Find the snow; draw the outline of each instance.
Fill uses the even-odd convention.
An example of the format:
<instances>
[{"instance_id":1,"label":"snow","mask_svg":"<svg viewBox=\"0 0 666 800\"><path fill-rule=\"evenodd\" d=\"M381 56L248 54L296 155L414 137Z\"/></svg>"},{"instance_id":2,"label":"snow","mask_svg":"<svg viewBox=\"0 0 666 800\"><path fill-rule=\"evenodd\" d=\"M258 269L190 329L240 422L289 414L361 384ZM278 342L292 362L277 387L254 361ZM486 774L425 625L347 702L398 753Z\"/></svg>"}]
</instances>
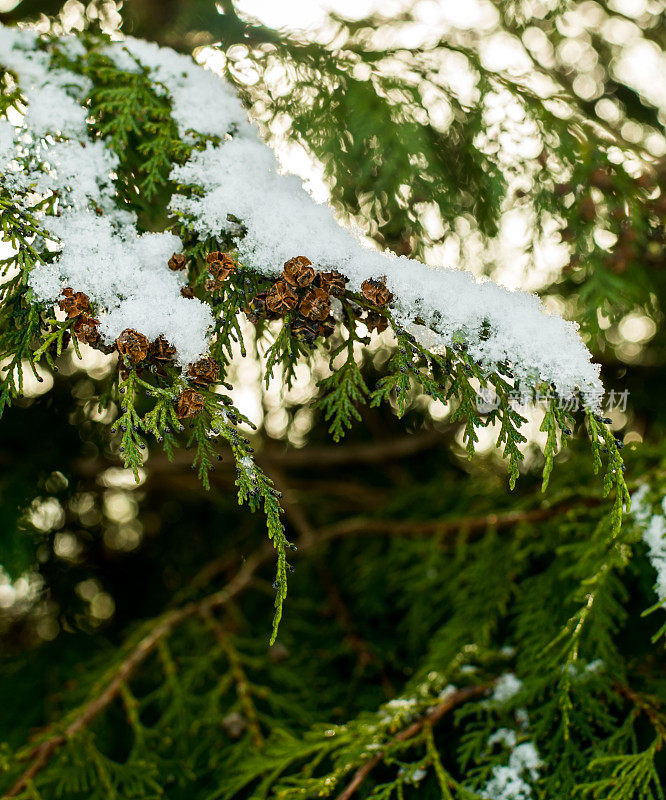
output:
<instances>
[{"instance_id":1,"label":"snow","mask_svg":"<svg viewBox=\"0 0 666 800\"><path fill-rule=\"evenodd\" d=\"M522 688L522 682L512 673L505 673L498 678L492 695L490 700L500 703L504 703L511 699L519 693Z\"/></svg>"},{"instance_id":2,"label":"snow","mask_svg":"<svg viewBox=\"0 0 666 800\"><path fill-rule=\"evenodd\" d=\"M82 139L86 137L86 124L87 112L55 79L38 86L27 86L23 92L28 104L28 111L25 117L25 124L37 138L45 137L49 133L57 132L63 135Z\"/></svg>"},{"instance_id":3,"label":"snow","mask_svg":"<svg viewBox=\"0 0 666 800\"><path fill-rule=\"evenodd\" d=\"M541 762L535 745L530 742L518 743L519 733L509 728L499 728L489 736L487 743L489 750L498 745L507 749L509 753L508 764L493 766L490 778L480 795L489 800L530 800L532 793L531 782L538 780L538 772ZM524 684L512 673L505 673L497 679L490 702L506 703L518 694ZM527 728L529 721L526 709L518 709L515 716L522 730Z\"/></svg>"},{"instance_id":4,"label":"snow","mask_svg":"<svg viewBox=\"0 0 666 800\"><path fill-rule=\"evenodd\" d=\"M495 766L492 771L490 781L486 784L482 795L490 800L529 800L532 796L531 786L527 779L533 782L538 779L538 769L541 763L536 747L531 742L525 742L512 749L508 765ZM510 748L515 740L509 738L507 743Z\"/></svg>"},{"instance_id":5,"label":"snow","mask_svg":"<svg viewBox=\"0 0 666 800\"><path fill-rule=\"evenodd\" d=\"M642 533L642 537L648 548L648 557L657 574L655 589L658 598L661 603L666 603L666 497L662 499L661 512L654 513L651 505L647 499L650 489L648 485L644 484L631 496L631 513Z\"/></svg>"},{"instance_id":6,"label":"snow","mask_svg":"<svg viewBox=\"0 0 666 800\"><path fill-rule=\"evenodd\" d=\"M34 50L38 38L33 33L0 26L0 63L17 75L20 88L28 103L28 110L25 117L25 124L38 139L50 133L58 133L71 138L86 139L87 135L86 124L87 112L81 102L93 87L89 79L65 70L50 68L50 56L46 51Z\"/></svg>"},{"instance_id":7,"label":"snow","mask_svg":"<svg viewBox=\"0 0 666 800\"><path fill-rule=\"evenodd\" d=\"M535 745L530 742L523 742L518 745L518 733L510 728L499 728L487 739L487 745L490 750L498 744L510 751L508 764L494 766L491 772L491 776L482 793L483 797L489 800L529 800L532 796L532 789L528 780L534 783L538 778L538 772L541 762ZM497 685L501 685L500 681L505 680L504 686L505 692L510 690L512 697L517 691L515 684L505 679L511 678L520 685L513 675L507 674L501 677Z\"/></svg>"},{"instance_id":8,"label":"snow","mask_svg":"<svg viewBox=\"0 0 666 800\"><path fill-rule=\"evenodd\" d=\"M5 171L9 162L15 158L16 148L14 137L14 126L5 120L0 120L0 169L3 173Z\"/></svg>"},{"instance_id":9,"label":"snow","mask_svg":"<svg viewBox=\"0 0 666 800\"><path fill-rule=\"evenodd\" d=\"M468 342L470 355L489 369L508 359L514 364L516 374L531 385L541 380L554 384L559 393L568 396L577 388L591 398L602 394L598 367L594 366L574 324L547 313L537 296L510 291L489 281L479 282L463 271L430 268L416 260L380 252L363 245L359 233L339 226L330 207L316 203L304 190L298 177L281 175L274 154L257 140L241 137L194 152L187 164L174 166L171 178L182 184L194 184L204 189L202 196L174 195L170 208L202 236L217 236L223 230L236 236L240 261L267 274L279 274L284 262L295 255L306 255L317 268L337 269L349 278L351 290L358 290L366 278L386 276L387 285L396 297L396 316L406 326L419 316L438 334L430 344L441 347L451 343L458 334ZM230 219L230 215L243 221L245 236ZM489 328L487 338L480 338L485 322Z\"/></svg>"},{"instance_id":10,"label":"snow","mask_svg":"<svg viewBox=\"0 0 666 800\"><path fill-rule=\"evenodd\" d=\"M40 193L57 190L64 204L73 208L86 208L91 201L109 207L113 202L115 188L111 175L118 165L118 157L100 141L86 143L73 140L57 141L43 150L43 156L48 172L39 176L36 182L36 190Z\"/></svg>"},{"instance_id":11,"label":"snow","mask_svg":"<svg viewBox=\"0 0 666 800\"><path fill-rule=\"evenodd\" d=\"M77 291L83 291L106 311L100 315L100 332L107 341L113 341L126 328L134 328L152 340L163 334L176 348L179 362L185 365L197 360L208 352L206 333L213 321L209 307L197 300L183 298L179 293L185 279L180 274L169 271L167 265L168 258L182 246L179 238L170 233L146 233L140 236L127 227L123 236L119 235L110 221L87 210L79 210L45 220L50 231L62 244L61 256L55 263L42 265L31 274L31 287L40 299L50 302L54 301L64 286L72 286Z\"/></svg>"},{"instance_id":12,"label":"snow","mask_svg":"<svg viewBox=\"0 0 666 800\"><path fill-rule=\"evenodd\" d=\"M44 217L41 223L55 243L56 260L36 267L30 274L30 286L37 300L52 304L66 285L87 294L95 304L100 323L100 333L106 342L113 342L125 328L135 328L152 340L162 335L176 348L178 361L185 367L208 352L207 334L214 321L209 306L195 299L184 299L179 292L186 278L167 269L168 258L183 247L178 237L170 233L137 233L133 215L116 209L113 177L119 158L101 140L91 141L86 132L86 111L82 104L90 87L74 75L49 69L48 54L23 52L22 48L35 40L0 27L1 60L15 71L28 106L22 125L31 159L30 166L17 175L12 173L13 186L45 195L56 191L59 197L59 215ZM14 127L3 121L0 127L0 158L4 165L16 155ZM70 137L63 140L43 139L49 131Z\"/></svg>"},{"instance_id":13,"label":"snow","mask_svg":"<svg viewBox=\"0 0 666 800\"><path fill-rule=\"evenodd\" d=\"M517 742L517 735L515 731L507 728L501 728L494 732L488 739L488 747L492 748L496 744L501 744L511 749L515 747Z\"/></svg>"},{"instance_id":14,"label":"snow","mask_svg":"<svg viewBox=\"0 0 666 800\"><path fill-rule=\"evenodd\" d=\"M432 329L431 346L439 350L462 338L469 344L469 354L489 370L508 359L517 377L531 385L545 380L566 396L579 389L592 405L599 405L602 394L599 372L579 336L577 326L547 312L536 296L512 291L459 270L431 268L415 260L372 249L355 229L340 227L329 207L316 203L304 190L299 178L281 174L273 152L259 141L234 90L215 74L167 48L131 38L105 46L105 51L121 68L136 71L145 66L158 89L168 95L181 138L192 141L191 130L220 140L193 151L189 161L172 169L173 180L202 187L202 196L174 195L170 208L203 237L228 231L235 237L241 262L267 274L279 274L284 262L295 255L306 255L318 268L337 269L349 278L350 289L358 290L365 279L384 276L395 296L395 318L414 332L428 329L413 322L418 317ZM98 306L104 335L110 338L122 323L150 335L158 330L177 346L182 364L206 350L205 320L211 321L210 313L196 300L184 301L177 292L180 281L159 261L166 253L166 241L177 251L179 242L152 234L139 237L130 215L112 212L110 185L114 161L101 144L89 141L84 100L90 86L84 78L50 67L48 51L35 50L36 36L0 26L0 62L15 71L29 106L23 122L35 142L50 132L70 140L51 147L42 156L47 176L34 177L41 191L57 183L64 194L59 221L50 226L61 242L62 254L55 266L37 268L31 280L37 299L52 302L59 286L70 285L89 294ZM111 225L98 224L87 208L97 205ZM7 149L7 130L0 136L0 155ZM241 219L246 235L228 215ZM150 260L138 258L148 248Z\"/></svg>"}]
</instances>

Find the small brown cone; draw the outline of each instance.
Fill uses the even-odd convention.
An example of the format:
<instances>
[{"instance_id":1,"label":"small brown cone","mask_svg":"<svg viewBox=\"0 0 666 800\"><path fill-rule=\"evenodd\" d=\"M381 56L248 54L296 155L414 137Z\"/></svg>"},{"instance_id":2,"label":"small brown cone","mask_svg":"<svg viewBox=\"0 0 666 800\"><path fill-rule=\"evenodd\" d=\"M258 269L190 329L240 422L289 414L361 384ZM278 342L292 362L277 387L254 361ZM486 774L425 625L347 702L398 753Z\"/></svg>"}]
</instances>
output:
<instances>
[{"instance_id":1,"label":"small brown cone","mask_svg":"<svg viewBox=\"0 0 666 800\"><path fill-rule=\"evenodd\" d=\"M185 269L187 262L185 255L181 253L174 253L171 257L168 262L169 269L173 271L180 271Z\"/></svg>"},{"instance_id":2,"label":"small brown cone","mask_svg":"<svg viewBox=\"0 0 666 800\"><path fill-rule=\"evenodd\" d=\"M62 290L63 298L58 301L59 308L64 311L69 319L80 316L86 313L90 308L90 304L88 296L82 292L75 292L69 286Z\"/></svg>"},{"instance_id":3,"label":"small brown cone","mask_svg":"<svg viewBox=\"0 0 666 800\"><path fill-rule=\"evenodd\" d=\"M591 185L603 191L610 191L613 187L613 182L611 174L605 168L598 168L593 170L589 179Z\"/></svg>"},{"instance_id":4,"label":"small brown cone","mask_svg":"<svg viewBox=\"0 0 666 800\"><path fill-rule=\"evenodd\" d=\"M225 281L228 277L236 271L236 264L232 257L227 254L217 252L208 255L217 255L219 257L209 261L206 257L208 271L218 283Z\"/></svg>"},{"instance_id":5,"label":"small brown cone","mask_svg":"<svg viewBox=\"0 0 666 800\"><path fill-rule=\"evenodd\" d=\"M245 313L251 317L255 321L261 317L267 317L269 314L266 304L268 292L260 292L252 298L250 300L247 307L245 309Z\"/></svg>"},{"instance_id":6,"label":"small brown cone","mask_svg":"<svg viewBox=\"0 0 666 800\"><path fill-rule=\"evenodd\" d=\"M309 344L315 343L314 342L319 333L319 324L314 320L299 316L291 324L291 331L293 335Z\"/></svg>"},{"instance_id":7,"label":"small brown cone","mask_svg":"<svg viewBox=\"0 0 666 800\"><path fill-rule=\"evenodd\" d=\"M147 357L149 348L149 342L147 337L133 329L125 329L116 340L116 347L121 356L129 359L132 363L136 364L142 361Z\"/></svg>"},{"instance_id":8,"label":"small brown cone","mask_svg":"<svg viewBox=\"0 0 666 800\"><path fill-rule=\"evenodd\" d=\"M386 305L392 300L393 296L386 286L385 279L369 279L364 281L361 288L363 294L366 299L378 307L382 307Z\"/></svg>"},{"instance_id":9,"label":"small brown cone","mask_svg":"<svg viewBox=\"0 0 666 800\"><path fill-rule=\"evenodd\" d=\"M366 317L362 320L370 332L375 331L379 333L385 331L388 327L388 319L383 314L369 310Z\"/></svg>"},{"instance_id":10,"label":"small brown cone","mask_svg":"<svg viewBox=\"0 0 666 800\"><path fill-rule=\"evenodd\" d=\"M168 342L168 341L164 336L160 336L150 344L149 354L152 359L159 361L172 361L176 354L176 348Z\"/></svg>"},{"instance_id":11,"label":"small brown cone","mask_svg":"<svg viewBox=\"0 0 666 800\"><path fill-rule=\"evenodd\" d=\"M320 288L327 293L336 297L341 297L345 290L345 286L348 281L346 277L336 270L332 270L319 273L317 277L317 283Z\"/></svg>"},{"instance_id":12,"label":"small brown cone","mask_svg":"<svg viewBox=\"0 0 666 800\"><path fill-rule=\"evenodd\" d=\"M266 306L268 311L281 315L283 315L294 309L298 302L298 296L288 285L284 280L277 280L268 293L266 300Z\"/></svg>"},{"instance_id":13,"label":"small brown cone","mask_svg":"<svg viewBox=\"0 0 666 800\"><path fill-rule=\"evenodd\" d=\"M303 256L299 256L288 260L284 265L283 270L284 280L293 287L304 288L308 287L314 282L316 275L315 271L311 264L310 260Z\"/></svg>"},{"instance_id":14,"label":"small brown cone","mask_svg":"<svg viewBox=\"0 0 666 800\"><path fill-rule=\"evenodd\" d=\"M193 389L184 389L176 400L176 409L175 407L176 416L180 419L191 417L199 413L204 409L205 403L203 395Z\"/></svg>"},{"instance_id":15,"label":"small brown cone","mask_svg":"<svg viewBox=\"0 0 666 800\"><path fill-rule=\"evenodd\" d=\"M315 288L308 291L300 303L299 310L302 316L318 321L322 321L328 316L330 309L330 302L328 294L323 290L319 288Z\"/></svg>"},{"instance_id":16,"label":"small brown cone","mask_svg":"<svg viewBox=\"0 0 666 800\"><path fill-rule=\"evenodd\" d=\"M74 325L73 329L73 333L77 340L83 342L92 346L97 344L100 337L97 328L100 324L98 320L88 316L80 316Z\"/></svg>"},{"instance_id":17,"label":"small brown cone","mask_svg":"<svg viewBox=\"0 0 666 800\"><path fill-rule=\"evenodd\" d=\"M219 364L213 358L207 357L191 365L188 371L187 375L193 382L205 385L213 383L218 380L220 372Z\"/></svg>"}]
</instances>

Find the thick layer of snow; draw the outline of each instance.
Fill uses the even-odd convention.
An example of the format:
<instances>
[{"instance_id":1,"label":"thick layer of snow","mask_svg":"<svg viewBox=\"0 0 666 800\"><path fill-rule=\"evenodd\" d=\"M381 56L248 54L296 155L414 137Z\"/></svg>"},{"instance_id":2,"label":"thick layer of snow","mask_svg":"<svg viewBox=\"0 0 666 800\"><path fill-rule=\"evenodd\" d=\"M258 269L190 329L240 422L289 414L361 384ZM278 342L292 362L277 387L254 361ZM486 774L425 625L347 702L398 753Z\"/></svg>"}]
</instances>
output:
<instances>
[{"instance_id":1,"label":"thick layer of snow","mask_svg":"<svg viewBox=\"0 0 666 800\"><path fill-rule=\"evenodd\" d=\"M150 233L139 236L130 228L124 237L119 235L107 219L87 210L81 210L45 220L49 230L62 244L61 256L55 264L39 267L31 277L31 287L42 300L56 300L64 282L104 305L105 313L100 315L100 333L111 342L126 328L134 328L152 340L163 334L176 348L180 362L187 365L206 353L206 333L212 322L210 308L199 301L184 299L179 292L184 278L166 268L168 258L181 247L180 239L170 233Z\"/></svg>"},{"instance_id":2,"label":"thick layer of snow","mask_svg":"<svg viewBox=\"0 0 666 800\"><path fill-rule=\"evenodd\" d=\"M0 26L0 65L11 70L18 75L21 90L29 105L25 118L26 126L39 138L51 133L60 133L69 138L87 139L86 119L87 112L80 102L90 91L91 84L88 79L65 70L51 68L49 53L35 49L37 38L34 33Z\"/></svg>"},{"instance_id":3,"label":"thick layer of snow","mask_svg":"<svg viewBox=\"0 0 666 800\"><path fill-rule=\"evenodd\" d=\"M37 147L44 170L42 174L37 174L35 188L38 193L57 190L64 206L74 209L86 209L92 201L108 212L115 205L114 201L115 187L111 176L118 164L118 156L106 147L102 141L81 142L74 139L55 142L44 148Z\"/></svg>"},{"instance_id":4,"label":"thick layer of snow","mask_svg":"<svg viewBox=\"0 0 666 800\"><path fill-rule=\"evenodd\" d=\"M358 289L366 278L384 276L395 297L395 314L406 326L419 317L434 330L432 347L441 347L460 335L468 342L470 354L491 369L506 359L512 363L517 376L531 384L545 380L566 396L577 389L597 403L602 393L598 370L578 334L576 325L546 312L537 296L507 290L489 281L481 282L463 271L430 268L417 261L371 250L355 231L339 226L330 208L313 202L296 177L281 175L272 151L259 141L232 89L217 76L174 51L134 39L108 46L105 51L121 68L138 71L137 60L149 70L158 90L168 93L181 137L187 138L192 129L204 135L219 135L221 144L194 151L188 163L173 168L173 180L202 187L202 197L174 196L170 208L202 235L216 235L225 230L235 234L242 263L272 275L279 273L285 260L296 255L307 255L318 267L338 269L349 278L351 288ZM91 295L110 315L123 302L123 321L138 329L152 321L140 310L158 297L173 300L174 312L160 311L161 324L170 328L160 331L172 341L183 338L191 320L191 352L205 350L205 339L200 338L203 313L195 301L182 302L174 293L178 283L163 264L141 262L138 269L146 274L132 286L131 302L121 299L119 281L108 280L102 287L96 277L75 265L74 245L98 260L102 256L95 244L96 228L90 227L89 240L81 233L79 216L69 245L68 225L59 225L58 234L63 244L59 275L34 275L33 286L40 300L52 300L56 279L79 290L99 292ZM0 62L16 71L29 104L25 122L36 137L42 136L50 114L52 129L71 139L85 140L85 110L81 104L87 88L77 77L69 85L59 70L50 70L48 54L32 51L34 36L0 27ZM58 167L56 153L50 163L55 173L60 169L61 184L70 180L71 210L63 209L61 219L84 209L97 184L103 201L111 163L98 152L79 153L70 142L70 149ZM123 263L136 264L137 236L129 220L116 218L107 238L114 241L114 270L125 276ZM78 188L71 181L81 168L86 178ZM87 269L93 274L100 264L110 267L110 261L95 261ZM228 216L242 219L245 236ZM105 319L104 330L109 334L117 327Z\"/></svg>"},{"instance_id":5,"label":"thick layer of snow","mask_svg":"<svg viewBox=\"0 0 666 800\"><path fill-rule=\"evenodd\" d=\"M241 137L194 153L185 165L173 168L172 178L179 183L202 186L203 196L174 195L170 209L190 221L193 229L203 236L238 230L229 215L242 220L246 235L238 234L238 253L243 263L270 274L278 273L286 260L296 255L305 255L318 267L339 270L350 279L350 288L358 290L366 278L384 276L396 299L397 316L406 325L418 316L439 333L439 344L450 344L458 333L469 343L469 353L490 368L507 359L513 363L518 374L532 383L541 380L553 383L562 394L570 394L576 387L591 394L600 392L598 372L574 325L546 312L537 296L519 292L512 292L489 281L477 282L470 274L460 271L430 268L415 260L379 252L364 245L353 231L339 226L330 208L314 202L304 190L298 177L280 175L274 153L256 140ZM490 326L485 339L479 338L485 322Z\"/></svg>"},{"instance_id":6,"label":"thick layer of snow","mask_svg":"<svg viewBox=\"0 0 666 800\"><path fill-rule=\"evenodd\" d=\"M137 233L133 215L116 209L113 176L119 158L101 141L90 141L85 122L87 113L82 103L90 87L73 75L50 70L48 54L30 51L35 39L16 31L0 27L0 62L13 70L29 106L18 135L22 146L30 156L29 167L9 173L9 185L42 194L59 193L59 215L44 217L42 224L53 238L58 256L53 263L40 265L30 274L30 286L38 300L53 303L66 285L85 293L97 304L101 336L110 343L126 328L135 328L152 340L163 334L176 348L179 362L185 366L207 353L208 333L213 321L209 306L197 300L183 298L179 291L186 278L167 269L168 258L182 246L178 237L169 233ZM0 125L0 171L18 154L14 127L3 121ZM50 132L66 138L57 140L43 138ZM57 112L50 106L60 104Z\"/></svg>"}]
</instances>

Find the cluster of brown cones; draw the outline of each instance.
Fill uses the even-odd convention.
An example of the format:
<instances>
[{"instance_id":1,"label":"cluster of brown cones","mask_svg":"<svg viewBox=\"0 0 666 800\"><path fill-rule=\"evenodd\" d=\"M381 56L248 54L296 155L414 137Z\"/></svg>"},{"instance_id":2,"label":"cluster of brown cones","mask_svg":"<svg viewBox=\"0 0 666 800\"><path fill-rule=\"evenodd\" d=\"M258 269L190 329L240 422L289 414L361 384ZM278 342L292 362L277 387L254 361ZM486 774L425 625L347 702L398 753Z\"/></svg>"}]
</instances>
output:
<instances>
[{"instance_id":1,"label":"cluster of brown cones","mask_svg":"<svg viewBox=\"0 0 666 800\"><path fill-rule=\"evenodd\" d=\"M216 382L220 376L220 368L218 363L210 357L205 357L189 367L187 374L190 381L201 386L206 386ZM182 391L176 401L176 416L180 419L192 417L204 410L205 401L204 396L195 388L189 388Z\"/></svg>"},{"instance_id":2,"label":"cluster of brown cones","mask_svg":"<svg viewBox=\"0 0 666 800\"><path fill-rule=\"evenodd\" d=\"M157 366L158 370L166 362L173 360L176 353L175 348L162 336L151 342L142 334L132 329L125 329L116 340L116 348L121 358L135 365L144 363ZM190 365L186 375L191 382L200 386L208 386L216 382L220 375L220 368L218 363L210 357L205 357ZM187 388L181 392L176 401L176 416L181 419L193 416L203 410L205 401L203 395L195 389Z\"/></svg>"},{"instance_id":3,"label":"cluster of brown cones","mask_svg":"<svg viewBox=\"0 0 666 800\"><path fill-rule=\"evenodd\" d=\"M316 271L307 257L297 256L285 262L281 275L268 290L254 296L245 310L250 319L256 322L260 319L277 319L295 313L289 324L293 334L311 344L319 336L328 336L333 332L335 321L331 313L331 297L342 297L345 292L348 279L336 270ZM362 290L365 298L375 305L382 308L393 298L382 280L371 279L363 283Z\"/></svg>"},{"instance_id":4,"label":"cluster of brown cones","mask_svg":"<svg viewBox=\"0 0 666 800\"><path fill-rule=\"evenodd\" d=\"M308 257L296 256L285 262L281 276L275 280L270 289L259 293L250 300L244 311L254 323L261 319L277 319L290 315L290 329L294 335L311 344L319 336L328 336L334 331L334 321L331 311L331 297L341 297L345 292L348 279L336 270L316 271ZM237 263L231 254L213 250L205 257L208 275L204 284L207 292L212 295L222 290L227 279L237 271ZM363 282L361 289L365 299L378 308L386 306L392 299L392 294L386 287L384 279L369 279ZM380 313L370 310L359 314L370 330L384 331L388 324L386 317ZM183 253L174 253L169 261L169 268L175 271L184 270L187 265L187 259ZM191 288L187 286L180 291L186 297L194 297Z\"/></svg>"},{"instance_id":5,"label":"cluster of brown cones","mask_svg":"<svg viewBox=\"0 0 666 800\"><path fill-rule=\"evenodd\" d=\"M217 251L213 251L206 256L207 269L209 276L205 282L205 288L207 292L214 293L220 290L228 277L236 272L237 266L233 258L228 254Z\"/></svg>"},{"instance_id":6,"label":"cluster of brown cones","mask_svg":"<svg viewBox=\"0 0 666 800\"><path fill-rule=\"evenodd\" d=\"M74 335L78 340L108 352L117 351L121 360L121 371L131 364L136 367L155 367L159 372L164 369L165 364L174 360L176 353L175 347L169 343L163 335L151 342L144 334L130 328L126 329L117 337L114 347L102 345L98 331L99 321L90 315L90 300L84 292L76 292L68 287L62 291L62 297L58 302L59 307L65 312L68 318L76 320L72 329ZM207 386L216 382L221 374L219 364L211 358L205 357L191 365L186 374L191 382L200 386ZM176 400L176 414L178 418L187 418L195 415L204 409L204 396L195 389L188 388L183 391Z\"/></svg>"},{"instance_id":7,"label":"cluster of brown cones","mask_svg":"<svg viewBox=\"0 0 666 800\"><path fill-rule=\"evenodd\" d=\"M237 270L237 264L231 255L218 251L212 251L206 255L206 262L208 275L204 285L207 292L213 294L221 290L226 279ZM169 268L173 271L181 271L187 268L187 257L182 253L174 253L168 261ZM195 297L194 293L190 285L181 287L181 295L189 300Z\"/></svg>"},{"instance_id":8,"label":"cluster of brown cones","mask_svg":"<svg viewBox=\"0 0 666 800\"><path fill-rule=\"evenodd\" d=\"M252 298L246 310L248 317L255 322L260 318L267 319L278 319L295 311L296 315L290 322L292 333L311 344L319 335L330 335L334 328L334 320L331 314L331 297L339 297L344 293L347 279L337 271L328 271L316 272L309 259L304 256L297 256L285 262L281 277L276 280L268 291L261 292Z\"/></svg>"},{"instance_id":9,"label":"cluster of brown cones","mask_svg":"<svg viewBox=\"0 0 666 800\"><path fill-rule=\"evenodd\" d=\"M307 257L298 256L288 260L284 265L282 276L275 281L269 290L256 295L245 310L251 320L276 319L295 312L289 323L292 334L311 344L319 336L326 336L333 332L335 322L331 312L331 298L344 296L348 279L336 270L316 271ZM162 373L166 364L175 360L176 350L163 335L151 342L145 335L131 328L126 329L117 337L114 346L103 345L98 329L100 322L92 315L90 301L86 294L69 288L63 289L58 305L69 319L76 319L71 331L77 339L107 353L118 350L121 372L130 367L150 367ZM237 266L233 256L214 250L206 256L208 276L205 285L206 290L212 293L220 290L229 276L236 272ZM191 365L185 375L192 383L202 387L215 383L220 377L220 365L209 356ZM176 416L181 419L194 416L203 410L206 398L196 388L186 388L176 399ZM387 305L393 298L383 279L368 279L361 286L364 298L378 309ZM377 311L359 309L365 323L371 330L384 330L388 323L386 317ZM174 253L167 263L170 269L176 271L184 270L188 263L183 253ZM191 289L184 287L183 296L192 297Z\"/></svg>"}]
</instances>

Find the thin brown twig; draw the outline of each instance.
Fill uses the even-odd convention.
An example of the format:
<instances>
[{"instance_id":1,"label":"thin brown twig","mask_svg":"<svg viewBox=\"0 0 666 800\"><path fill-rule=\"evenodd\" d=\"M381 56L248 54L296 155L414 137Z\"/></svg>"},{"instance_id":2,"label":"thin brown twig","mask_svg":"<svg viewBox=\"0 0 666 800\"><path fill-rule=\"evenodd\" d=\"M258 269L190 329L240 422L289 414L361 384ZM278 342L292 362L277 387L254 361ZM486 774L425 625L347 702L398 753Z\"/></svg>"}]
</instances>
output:
<instances>
[{"instance_id":1,"label":"thin brown twig","mask_svg":"<svg viewBox=\"0 0 666 800\"><path fill-rule=\"evenodd\" d=\"M616 683L614 687L616 692L631 703L642 713L647 717L655 730L659 735L662 742L666 736L666 718L663 712L658 708L659 698L653 696L640 693L625 684ZM656 748L661 749L660 745Z\"/></svg>"},{"instance_id":2,"label":"thin brown twig","mask_svg":"<svg viewBox=\"0 0 666 800\"><path fill-rule=\"evenodd\" d=\"M501 529L512 527L518 524L539 522L573 509L596 507L602 501L593 497L588 498L567 500L544 508L502 513L492 513L477 517L434 520L428 520L419 522L385 519L377 519L358 517L346 519L319 530L317 536L319 542L326 541L352 535L371 535L382 534L406 536L416 536L436 533L447 534L463 531L468 534L482 533L490 528Z\"/></svg>"},{"instance_id":3,"label":"thin brown twig","mask_svg":"<svg viewBox=\"0 0 666 800\"><path fill-rule=\"evenodd\" d=\"M414 737L427 725L434 726L448 713L455 708L484 694L488 688L485 684L463 688L451 693L437 706L430 710L427 714L404 729L394 737L393 742L404 742ZM383 752L379 752L357 769L349 783L342 792L338 795L337 800L349 800L376 766L383 760L384 756Z\"/></svg>"},{"instance_id":4,"label":"thin brown twig","mask_svg":"<svg viewBox=\"0 0 666 800\"><path fill-rule=\"evenodd\" d=\"M262 458L285 467L309 466L315 464L319 467L355 463L361 464L382 463L392 459L401 459L435 447L442 442L442 430L409 435L382 441L375 441L365 444L350 444L334 446L311 446L300 449L279 450L275 448L264 448L260 454Z\"/></svg>"},{"instance_id":5,"label":"thin brown twig","mask_svg":"<svg viewBox=\"0 0 666 800\"><path fill-rule=\"evenodd\" d=\"M328 446L310 446L299 449L287 449L274 446L264 447L259 454L264 460L286 468L315 466L322 467L356 463L360 464L383 463L387 461L408 457L432 448L442 441L442 430L436 430L394 438L379 442L375 441L363 444ZM172 472L176 469L190 464L191 458L185 453L178 453L172 462L162 455L151 456L149 463L150 473ZM113 460L88 459L77 461L78 473L84 476L100 474L100 466L117 466Z\"/></svg>"},{"instance_id":6,"label":"thin brown twig","mask_svg":"<svg viewBox=\"0 0 666 800\"><path fill-rule=\"evenodd\" d=\"M254 746L260 749L263 745L264 741L260 726L258 715L253 701L250 685L237 650L234 646L227 631L214 615L209 608L202 612L202 616L212 629L219 643L227 658L235 684L239 701L242 707Z\"/></svg>"}]
</instances>

